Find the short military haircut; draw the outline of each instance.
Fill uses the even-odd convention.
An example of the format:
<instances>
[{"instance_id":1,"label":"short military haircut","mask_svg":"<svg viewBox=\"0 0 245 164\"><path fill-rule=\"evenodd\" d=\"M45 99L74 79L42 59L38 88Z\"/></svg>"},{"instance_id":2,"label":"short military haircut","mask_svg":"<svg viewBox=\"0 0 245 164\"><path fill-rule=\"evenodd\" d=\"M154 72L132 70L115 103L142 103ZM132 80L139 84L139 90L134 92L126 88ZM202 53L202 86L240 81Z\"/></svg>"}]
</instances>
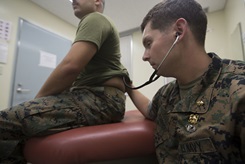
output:
<instances>
[{"instance_id":1,"label":"short military haircut","mask_svg":"<svg viewBox=\"0 0 245 164\"><path fill-rule=\"evenodd\" d=\"M184 18L188 23L191 30L196 40L199 44L204 46L205 42L206 33L207 27L207 18L206 14L199 3L198 3L194 0L164 0L153 7L148 13L143 20L142 24L141 25L141 31L143 32L145 28L146 25L150 22L151 22L151 28L153 29L157 29L161 31L165 30L173 23L178 19L180 18Z\"/></svg>"}]
</instances>

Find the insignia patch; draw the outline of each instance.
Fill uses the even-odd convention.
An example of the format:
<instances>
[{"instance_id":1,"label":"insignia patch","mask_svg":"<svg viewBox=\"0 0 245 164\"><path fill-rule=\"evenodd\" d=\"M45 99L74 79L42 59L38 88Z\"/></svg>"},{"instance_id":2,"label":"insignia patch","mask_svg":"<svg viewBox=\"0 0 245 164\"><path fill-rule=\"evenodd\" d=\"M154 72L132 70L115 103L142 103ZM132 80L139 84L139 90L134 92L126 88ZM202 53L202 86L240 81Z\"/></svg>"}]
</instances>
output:
<instances>
[{"instance_id":1,"label":"insignia patch","mask_svg":"<svg viewBox=\"0 0 245 164\"><path fill-rule=\"evenodd\" d=\"M186 125L186 130L191 133L195 132L196 131L196 127L193 125L190 124Z\"/></svg>"},{"instance_id":2,"label":"insignia patch","mask_svg":"<svg viewBox=\"0 0 245 164\"><path fill-rule=\"evenodd\" d=\"M191 114L189 117L189 118L188 122L192 124L197 124L199 117L199 115L197 114Z\"/></svg>"}]
</instances>

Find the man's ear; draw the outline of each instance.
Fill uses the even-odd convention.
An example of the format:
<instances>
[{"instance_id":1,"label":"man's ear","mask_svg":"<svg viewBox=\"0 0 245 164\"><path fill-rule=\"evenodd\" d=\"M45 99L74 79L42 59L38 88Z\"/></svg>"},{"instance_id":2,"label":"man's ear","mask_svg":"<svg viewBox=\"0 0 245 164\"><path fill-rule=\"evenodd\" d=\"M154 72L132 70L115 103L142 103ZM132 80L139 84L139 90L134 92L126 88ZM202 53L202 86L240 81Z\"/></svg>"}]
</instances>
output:
<instances>
[{"instance_id":1,"label":"man's ear","mask_svg":"<svg viewBox=\"0 0 245 164\"><path fill-rule=\"evenodd\" d=\"M176 35L180 35L178 36L185 34L187 26L188 26L188 22L183 18L179 18L178 21L177 19L174 25L174 30L176 31Z\"/></svg>"},{"instance_id":2,"label":"man's ear","mask_svg":"<svg viewBox=\"0 0 245 164\"><path fill-rule=\"evenodd\" d=\"M102 3L101 0L93 0L95 1L95 5L97 6L101 5L99 4Z\"/></svg>"},{"instance_id":3,"label":"man's ear","mask_svg":"<svg viewBox=\"0 0 245 164\"><path fill-rule=\"evenodd\" d=\"M96 6L99 12L103 13L104 8L103 5L103 1L101 0L94 0Z\"/></svg>"}]
</instances>

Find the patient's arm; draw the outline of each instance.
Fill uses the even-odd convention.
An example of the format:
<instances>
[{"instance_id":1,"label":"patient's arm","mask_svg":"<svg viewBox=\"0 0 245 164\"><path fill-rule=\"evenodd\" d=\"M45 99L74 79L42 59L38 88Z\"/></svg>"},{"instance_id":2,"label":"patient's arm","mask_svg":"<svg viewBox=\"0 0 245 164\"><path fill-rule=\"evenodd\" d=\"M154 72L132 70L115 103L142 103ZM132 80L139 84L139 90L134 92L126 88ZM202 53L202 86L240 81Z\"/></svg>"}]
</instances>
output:
<instances>
[{"instance_id":1,"label":"patient's arm","mask_svg":"<svg viewBox=\"0 0 245 164\"><path fill-rule=\"evenodd\" d=\"M134 104L141 113L147 118L149 118L148 105L150 101L148 98L139 91L137 90L133 90L129 88L127 88L126 91Z\"/></svg>"}]
</instances>

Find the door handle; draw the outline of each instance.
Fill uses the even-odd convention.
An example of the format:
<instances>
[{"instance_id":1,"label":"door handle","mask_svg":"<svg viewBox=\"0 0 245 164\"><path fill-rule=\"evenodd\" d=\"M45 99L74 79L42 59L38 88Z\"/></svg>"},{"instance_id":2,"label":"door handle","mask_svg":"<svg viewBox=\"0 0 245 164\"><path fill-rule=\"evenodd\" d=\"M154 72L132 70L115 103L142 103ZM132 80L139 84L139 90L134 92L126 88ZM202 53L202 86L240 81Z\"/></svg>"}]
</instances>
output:
<instances>
[{"instance_id":1,"label":"door handle","mask_svg":"<svg viewBox=\"0 0 245 164\"><path fill-rule=\"evenodd\" d=\"M16 89L17 93L26 93L32 91L29 89L24 89L22 88L22 84L18 84L18 88Z\"/></svg>"},{"instance_id":2,"label":"door handle","mask_svg":"<svg viewBox=\"0 0 245 164\"><path fill-rule=\"evenodd\" d=\"M18 87L16 91L19 93L28 92L32 91L29 89L22 89L20 86L19 89Z\"/></svg>"}]
</instances>

